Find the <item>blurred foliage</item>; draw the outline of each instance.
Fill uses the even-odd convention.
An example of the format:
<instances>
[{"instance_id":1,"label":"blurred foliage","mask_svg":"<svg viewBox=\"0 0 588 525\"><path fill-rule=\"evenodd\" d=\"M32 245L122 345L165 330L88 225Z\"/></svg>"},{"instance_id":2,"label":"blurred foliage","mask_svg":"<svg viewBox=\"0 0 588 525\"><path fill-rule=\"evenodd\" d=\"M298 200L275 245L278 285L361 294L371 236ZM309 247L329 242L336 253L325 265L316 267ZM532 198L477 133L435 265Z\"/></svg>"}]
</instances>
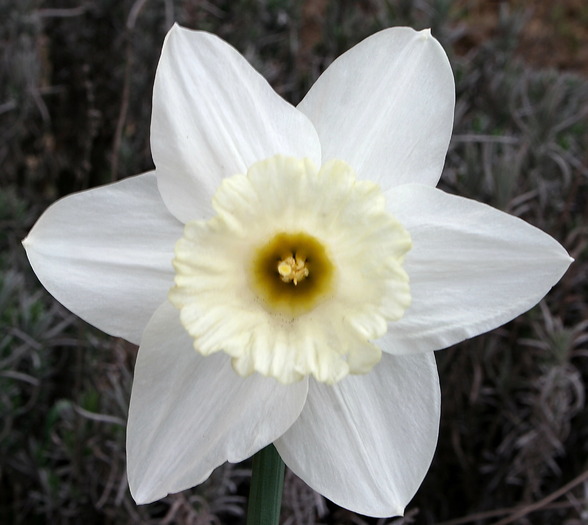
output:
<instances>
[{"instance_id":1,"label":"blurred foliage","mask_svg":"<svg viewBox=\"0 0 588 525\"><path fill-rule=\"evenodd\" d=\"M41 289L26 261L19 243L43 209L58 197L150 169L149 126L153 77L164 35L173 22L214 32L238 48L286 100L297 103L323 69L337 56L374 31L392 25L431 27L449 53L456 79L457 99L455 129L442 181L445 190L480 200L530 221L562 242L577 261L540 306L499 329L437 354L443 391L443 412L438 451L427 478L402 519L380 520L365 518L335 507L288 472L283 507L283 524L554 524L576 525L588 521L588 414L584 407L588 374L587 242L588 220L588 79L580 74L544 68L534 53L532 67L525 60L525 43L539 26L523 0L484 9L478 2L442 0L61 0L0 0L2 61L0 67L0 465L0 524L243 524L249 465L224 465L202 486L138 508L128 494L125 472L124 431L136 349L122 341L109 339L69 314ZM588 20L585 4L571 0L552 10L537 9L565 41L563 51L555 46L548 59L561 55L563 64L578 64L576 20Z\"/></svg>"}]
</instances>

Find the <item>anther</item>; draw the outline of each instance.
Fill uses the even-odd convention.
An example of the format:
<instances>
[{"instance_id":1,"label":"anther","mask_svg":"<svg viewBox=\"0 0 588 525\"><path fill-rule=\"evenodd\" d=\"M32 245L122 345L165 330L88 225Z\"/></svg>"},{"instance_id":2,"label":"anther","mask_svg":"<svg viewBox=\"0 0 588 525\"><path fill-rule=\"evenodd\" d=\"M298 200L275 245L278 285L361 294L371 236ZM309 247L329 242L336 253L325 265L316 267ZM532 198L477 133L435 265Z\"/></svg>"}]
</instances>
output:
<instances>
[{"instance_id":1,"label":"anther","mask_svg":"<svg viewBox=\"0 0 588 525\"><path fill-rule=\"evenodd\" d=\"M286 283L292 282L295 286L309 275L309 270L304 259L303 259L290 255L278 263L277 269L281 280Z\"/></svg>"}]
</instances>

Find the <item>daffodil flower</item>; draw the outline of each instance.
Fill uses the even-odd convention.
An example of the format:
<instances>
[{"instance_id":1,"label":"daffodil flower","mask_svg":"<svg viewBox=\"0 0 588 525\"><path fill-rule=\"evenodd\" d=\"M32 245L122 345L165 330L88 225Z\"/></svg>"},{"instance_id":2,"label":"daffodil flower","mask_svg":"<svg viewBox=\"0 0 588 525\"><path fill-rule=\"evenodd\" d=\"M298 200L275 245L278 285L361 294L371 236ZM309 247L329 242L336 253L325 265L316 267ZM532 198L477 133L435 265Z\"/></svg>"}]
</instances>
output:
<instances>
[{"instance_id":1,"label":"daffodil flower","mask_svg":"<svg viewBox=\"0 0 588 525\"><path fill-rule=\"evenodd\" d=\"M400 514L421 483L433 457L438 434L440 393L433 352L501 325L535 305L561 277L572 260L554 239L523 221L479 203L436 189L451 135L454 106L454 82L448 58L430 32L394 27L371 36L334 61L296 108L280 98L236 50L212 34L174 27L165 40L154 86L151 143L156 170L68 197L47 209L24 242L32 267L48 291L73 312L102 330L140 345L130 406L127 443L129 484L136 502L147 503L201 483L224 461L240 462L273 442L287 466L317 491L345 508L376 517Z\"/></svg>"}]
</instances>

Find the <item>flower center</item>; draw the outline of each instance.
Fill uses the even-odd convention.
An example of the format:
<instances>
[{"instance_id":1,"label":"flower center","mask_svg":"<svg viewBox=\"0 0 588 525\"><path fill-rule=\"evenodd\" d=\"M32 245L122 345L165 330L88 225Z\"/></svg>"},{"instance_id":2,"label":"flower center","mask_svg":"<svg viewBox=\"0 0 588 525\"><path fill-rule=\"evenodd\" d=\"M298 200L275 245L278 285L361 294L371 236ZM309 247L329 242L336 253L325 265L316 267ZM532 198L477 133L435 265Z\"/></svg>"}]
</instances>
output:
<instances>
[{"instance_id":1,"label":"flower center","mask_svg":"<svg viewBox=\"0 0 588 525\"><path fill-rule=\"evenodd\" d=\"M266 243L254 250L251 266L251 287L268 311L294 316L295 317L311 310L328 295L332 288L334 268L323 244L316 238L303 232L291 233L282 232L275 235Z\"/></svg>"}]
</instances>

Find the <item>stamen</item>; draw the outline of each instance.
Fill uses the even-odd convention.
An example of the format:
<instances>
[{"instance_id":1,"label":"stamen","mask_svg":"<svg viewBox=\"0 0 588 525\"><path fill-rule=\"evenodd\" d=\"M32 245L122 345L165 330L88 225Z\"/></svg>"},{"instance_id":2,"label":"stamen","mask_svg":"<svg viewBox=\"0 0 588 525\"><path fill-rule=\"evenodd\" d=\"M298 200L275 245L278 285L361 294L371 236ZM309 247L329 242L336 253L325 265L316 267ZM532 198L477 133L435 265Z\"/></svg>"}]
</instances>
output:
<instances>
[{"instance_id":1,"label":"stamen","mask_svg":"<svg viewBox=\"0 0 588 525\"><path fill-rule=\"evenodd\" d=\"M283 282L288 283L292 282L295 286L309 275L309 270L306 266L306 261L291 254L287 257L281 260L278 264L277 269L281 279Z\"/></svg>"}]
</instances>

